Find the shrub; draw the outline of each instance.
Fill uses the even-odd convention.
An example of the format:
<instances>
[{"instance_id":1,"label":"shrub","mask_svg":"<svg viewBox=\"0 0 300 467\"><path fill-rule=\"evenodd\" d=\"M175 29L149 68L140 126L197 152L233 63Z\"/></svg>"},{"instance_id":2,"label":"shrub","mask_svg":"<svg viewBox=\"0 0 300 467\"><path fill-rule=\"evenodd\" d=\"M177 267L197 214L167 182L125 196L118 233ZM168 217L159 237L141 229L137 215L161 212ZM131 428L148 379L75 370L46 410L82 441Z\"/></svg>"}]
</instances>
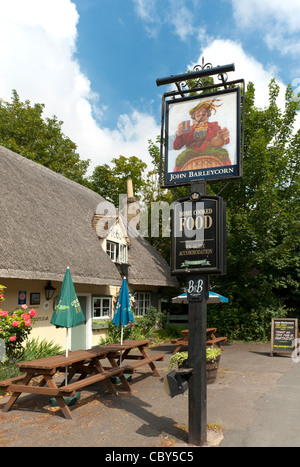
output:
<instances>
[{"instance_id":1,"label":"shrub","mask_svg":"<svg viewBox=\"0 0 300 467\"><path fill-rule=\"evenodd\" d=\"M22 358L23 361L38 359L55 355L59 354L63 352L62 346L56 344L52 341L48 341L44 338L40 343L39 338L34 338L36 339L26 340L24 347L24 352Z\"/></svg>"},{"instance_id":2,"label":"shrub","mask_svg":"<svg viewBox=\"0 0 300 467\"><path fill-rule=\"evenodd\" d=\"M171 356L169 367L170 369L181 366L188 358L188 352L178 352L175 354ZM212 361L213 363L220 354L221 354L221 350L219 348L211 347L207 347L206 350L206 359Z\"/></svg>"},{"instance_id":3,"label":"shrub","mask_svg":"<svg viewBox=\"0 0 300 467\"><path fill-rule=\"evenodd\" d=\"M216 327L217 329L218 335L226 336L231 341L237 340L246 341L269 341L271 334L271 322L272 318L283 318L287 316L289 310L284 306L280 306L271 304L266 308L261 306L258 301L256 308L251 308L246 312L244 308L240 307L238 303L230 303L222 305L209 305L207 309L207 327Z\"/></svg>"},{"instance_id":4,"label":"shrub","mask_svg":"<svg viewBox=\"0 0 300 467\"><path fill-rule=\"evenodd\" d=\"M5 357L14 360L19 359L22 355L24 351L23 344L24 341L32 330L33 319L37 312L33 309L28 310L27 305L23 305L10 313L0 308L0 338L5 342ZM0 303L4 300L4 296L3 292L5 287L0 285Z\"/></svg>"},{"instance_id":5,"label":"shrub","mask_svg":"<svg viewBox=\"0 0 300 467\"><path fill-rule=\"evenodd\" d=\"M123 340L136 340L149 339L154 336L154 331L159 327L163 326L164 321L166 318L164 313L160 312L154 307L149 307L145 315L141 317L136 317L135 322L123 327ZM107 320L102 323L108 325L106 336L105 338L101 337L100 340L100 345L104 345L116 342L120 342L121 338L121 327L117 326L113 324L112 320Z\"/></svg>"}]
</instances>

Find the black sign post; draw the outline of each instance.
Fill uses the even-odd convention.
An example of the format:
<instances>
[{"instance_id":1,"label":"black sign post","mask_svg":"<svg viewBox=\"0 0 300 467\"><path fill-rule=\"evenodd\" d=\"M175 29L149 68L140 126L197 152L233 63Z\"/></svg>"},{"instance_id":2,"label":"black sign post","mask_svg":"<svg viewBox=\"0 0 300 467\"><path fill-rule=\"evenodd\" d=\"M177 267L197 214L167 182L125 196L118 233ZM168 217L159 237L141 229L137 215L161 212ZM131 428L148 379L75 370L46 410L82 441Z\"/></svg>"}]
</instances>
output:
<instances>
[{"instance_id":1,"label":"black sign post","mask_svg":"<svg viewBox=\"0 0 300 467\"><path fill-rule=\"evenodd\" d=\"M209 274L225 272L225 205L220 197L206 197L206 183L201 182L191 183L191 196L175 203L172 215L172 247L171 270L173 275L187 275L187 290L189 321L188 365L194 370L189 380L189 444L202 445L207 441L207 392L206 369L206 338L207 316L207 303L209 292Z\"/></svg>"},{"instance_id":2,"label":"black sign post","mask_svg":"<svg viewBox=\"0 0 300 467\"><path fill-rule=\"evenodd\" d=\"M241 132L241 103L244 99L244 80L227 81L223 71L233 71L233 65L212 68L211 64L204 64L204 59L201 66L194 67L196 71L190 73L157 80L157 86L175 82L178 90L165 93L162 100L161 138L160 149L160 184L163 189L183 185L190 185L191 193L189 197L174 203L172 211L171 275L185 275L187 279L187 295L189 307L189 333L188 362L193 371L192 375L189 379L189 443L201 446L206 442L207 432L206 347L207 302L209 291L209 274L226 274L226 205L219 196L206 196L206 180L233 179L242 176L243 127ZM205 81L204 77L217 74L222 83L212 84ZM181 81L184 77L188 81L196 78L196 84L188 86ZM210 121L211 113L216 114L216 121ZM242 83L243 97L239 88ZM224 87L224 91L219 91L219 87ZM210 92L206 92L208 83ZM242 122L245 118L243 109Z\"/></svg>"},{"instance_id":3,"label":"black sign post","mask_svg":"<svg viewBox=\"0 0 300 467\"><path fill-rule=\"evenodd\" d=\"M209 292L208 285L209 281L208 276L192 275L188 277L187 289L188 303L189 325L188 362L189 367L194 369L189 381L189 444L196 445L203 445L207 440L207 392L206 369L206 344L207 310L207 301Z\"/></svg>"}]
</instances>

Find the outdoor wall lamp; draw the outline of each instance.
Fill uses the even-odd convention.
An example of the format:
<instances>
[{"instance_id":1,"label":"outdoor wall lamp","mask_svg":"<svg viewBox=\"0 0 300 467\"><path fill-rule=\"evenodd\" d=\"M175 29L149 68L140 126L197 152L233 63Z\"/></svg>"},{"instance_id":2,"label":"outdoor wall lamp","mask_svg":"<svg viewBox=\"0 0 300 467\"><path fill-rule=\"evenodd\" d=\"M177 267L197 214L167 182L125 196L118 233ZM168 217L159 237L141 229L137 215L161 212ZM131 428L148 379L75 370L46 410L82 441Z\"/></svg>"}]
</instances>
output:
<instances>
[{"instance_id":1,"label":"outdoor wall lamp","mask_svg":"<svg viewBox=\"0 0 300 467\"><path fill-rule=\"evenodd\" d=\"M45 295L47 300L49 300L53 298L54 293L56 289L52 286L51 281L49 281L45 288Z\"/></svg>"}]
</instances>

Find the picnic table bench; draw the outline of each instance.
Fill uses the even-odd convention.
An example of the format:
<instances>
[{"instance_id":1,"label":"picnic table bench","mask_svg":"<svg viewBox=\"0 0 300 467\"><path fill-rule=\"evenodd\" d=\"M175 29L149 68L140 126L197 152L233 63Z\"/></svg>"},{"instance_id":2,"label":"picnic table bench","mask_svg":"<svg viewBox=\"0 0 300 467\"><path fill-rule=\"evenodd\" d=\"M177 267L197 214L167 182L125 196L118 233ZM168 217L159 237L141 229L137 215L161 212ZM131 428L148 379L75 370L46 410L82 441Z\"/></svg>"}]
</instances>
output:
<instances>
[{"instance_id":1,"label":"picnic table bench","mask_svg":"<svg viewBox=\"0 0 300 467\"><path fill-rule=\"evenodd\" d=\"M109 377L118 376L124 388L128 391L132 391L123 373L133 373L135 369L145 364L149 365L155 376L161 376L155 366L154 361L159 361L165 359L163 354L148 355L145 349L150 344L149 340L134 340L103 346L96 346L88 350L79 350L70 352L68 356L58 355L16 364L23 375L0 381L0 389L13 393L3 408L4 412L8 412L19 397L23 393L46 395L55 398L66 419L72 419L71 412L64 397L72 397L77 390L103 380L111 393L119 395ZM53 378L58 374L65 371L67 366L67 378L58 386ZM111 367L105 367L101 364L100 359L107 359ZM32 379L37 377L41 379L37 385L32 385ZM137 348L140 354L131 354L130 350ZM77 373L79 376L76 381L70 382ZM131 360L130 365L124 364L124 360Z\"/></svg>"},{"instance_id":2,"label":"picnic table bench","mask_svg":"<svg viewBox=\"0 0 300 467\"><path fill-rule=\"evenodd\" d=\"M95 347L101 349L107 349L111 348L113 353L109 355L116 357L116 364L121 366L124 360L130 360L130 363L126 363L126 373L134 373L137 368L144 365L148 364L153 372L155 376L160 376L159 372L154 363L156 361L160 361L164 360L164 354L156 354L149 356L146 349L150 344L151 340L125 340L122 344L118 343L110 344L103 346ZM137 349L138 353L131 354L132 349Z\"/></svg>"},{"instance_id":3,"label":"picnic table bench","mask_svg":"<svg viewBox=\"0 0 300 467\"><path fill-rule=\"evenodd\" d=\"M216 332L217 328L207 328L206 331L208 335L207 338L206 345L210 346L217 345L222 351L223 349L221 343L225 342L227 341L227 337L217 337L213 334ZM188 335L189 331L187 330L182 330L183 337L171 340L171 343L176 344L178 344L177 345L173 352L174 353L178 352L183 346L188 346Z\"/></svg>"},{"instance_id":4,"label":"picnic table bench","mask_svg":"<svg viewBox=\"0 0 300 467\"><path fill-rule=\"evenodd\" d=\"M72 397L75 393L75 391L99 381L104 380L109 391L116 395L118 394L113 385L110 379L111 376L118 376L123 386L126 390L130 391L131 389L123 373L127 370L125 366L121 368L117 365L115 358L111 357L112 348L108 349L103 348L99 349L96 348L88 350L79 350L70 352L68 357L60 355L34 360L17 364L17 366L24 375L17 376L0 382L0 388L13 393L2 410L5 412L9 411L12 406L22 393L37 394L50 396L54 396L66 419L72 419L71 412L64 398L67 396ZM66 367L68 368L67 381L65 380L58 386L53 377L59 372L64 372ZM107 357L112 367L104 369L99 360ZM30 384L32 379L37 377L41 377L40 383L34 386ZM70 383L75 374L79 374L77 381Z\"/></svg>"}]
</instances>

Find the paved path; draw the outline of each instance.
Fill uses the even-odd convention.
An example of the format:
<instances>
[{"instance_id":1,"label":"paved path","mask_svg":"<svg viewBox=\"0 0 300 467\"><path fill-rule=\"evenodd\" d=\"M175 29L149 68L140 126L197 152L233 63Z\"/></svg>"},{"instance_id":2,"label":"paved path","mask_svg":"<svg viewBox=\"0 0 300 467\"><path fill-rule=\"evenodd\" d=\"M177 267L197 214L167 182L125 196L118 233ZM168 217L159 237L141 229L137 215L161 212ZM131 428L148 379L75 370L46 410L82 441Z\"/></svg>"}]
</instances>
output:
<instances>
[{"instance_id":1,"label":"paved path","mask_svg":"<svg viewBox=\"0 0 300 467\"><path fill-rule=\"evenodd\" d=\"M107 394L105 384L101 382L87 388L82 393L81 399L72 410L73 420L67 420L57 413L55 408L50 408L46 396L27 395L21 396L16 408L7 413L1 411L6 399L0 399L0 445L4 447L31 446L47 446L154 447L171 447L188 446L188 393L170 399L163 390L163 378L169 370L168 366L174 345L163 345L152 349L150 353L165 352L165 361L156 363L162 375L158 379L144 366L134 375L131 395L120 388L118 397ZM208 432L208 445L233 446L300 446L300 365L293 363L291 358L285 355L270 357L270 345L254 344L225 344L222 355L219 373L216 383L209 385L207 395L208 423L221 426L222 430Z\"/></svg>"},{"instance_id":2,"label":"paved path","mask_svg":"<svg viewBox=\"0 0 300 467\"><path fill-rule=\"evenodd\" d=\"M227 432L221 446L263 447L300 447L300 441L300 365L294 364L287 373L280 377L275 385L270 386L268 390L262 395L254 400L253 409L256 415L254 419L249 420L244 429L238 430L231 430Z\"/></svg>"}]
</instances>

